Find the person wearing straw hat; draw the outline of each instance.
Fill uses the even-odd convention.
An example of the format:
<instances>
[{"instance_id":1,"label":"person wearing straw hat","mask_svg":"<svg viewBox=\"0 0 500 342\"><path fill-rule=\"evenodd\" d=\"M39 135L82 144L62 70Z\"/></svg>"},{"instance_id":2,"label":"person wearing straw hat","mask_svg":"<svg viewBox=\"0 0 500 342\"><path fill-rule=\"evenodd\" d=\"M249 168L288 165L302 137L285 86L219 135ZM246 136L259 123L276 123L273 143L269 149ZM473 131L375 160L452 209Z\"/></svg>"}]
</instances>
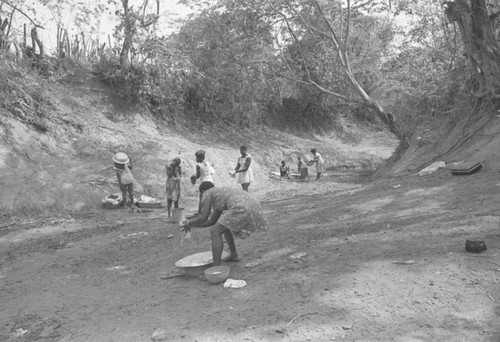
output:
<instances>
[{"instance_id":1,"label":"person wearing straw hat","mask_svg":"<svg viewBox=\"0 0 500 342\"><path fill-rule=\"evenodd\" d=\"M240 236L245 237L252 231L267 230L268 224L258 201L249 193L240 189L229 187L214 187L204 191L201 206L201 214L193 218L188 219L179 223L182 232L190 232L191 228L209 228L212 242L212 246L213 262L214 266L219 266L222 261L240 261L237 251L234 236ZM227 258L222 259L223 243L223 236L228 245L230 253Z\"/></svg>"},{"instance_id":2,"label":"person wearing straw hat","mask_svg":"<svg viewBox=\"0 0 500 342\"><path fill-rule=\"evenodd\" d=\"M116 173L120 189L122 193L122 199L121 206L126 206L127 193L129 194L131 206L133 207L135 203L134 199L133 190L133 185L135 180L130 170L132 167L131 162L131 158L127 154L122 152L117 152L113 157L114 165L114 169Z\"/></svg>"},{"instance_id":3,"label":"person wearing straw hat","mask_svg":"<svg viewBox=\"0 0 500 342\"><path fill-rule=\"evenodd\" d=\"M168 219L172 219L171 211L172 203L174 203L174 208L179 208L179 201L181 193L180 182L182 174L180 166L181 162L180 158L174 158L170 164L166 166L166 170L167 178L166 183L167 205L167 209Z\"/></svg>"},{"instance_id":4,"label":"person wearing straw hat","mask_svg":"<svg viewBox=\"0 0 500 342\"><path fill-rule=\"evenodd\" d=\"M202 195L204 191L214 187L214 183L212 175L216 172L209 162L205 157L206 152L203 150L199 150L195 152L196 163L197 161L196 170L196 175L192 175L190 178L192 184L195 185L197 179L201 180L200 181L199 192L199 201L198 214L202 213L201 212L201 203Z\"/></svg>"}]
</instances>

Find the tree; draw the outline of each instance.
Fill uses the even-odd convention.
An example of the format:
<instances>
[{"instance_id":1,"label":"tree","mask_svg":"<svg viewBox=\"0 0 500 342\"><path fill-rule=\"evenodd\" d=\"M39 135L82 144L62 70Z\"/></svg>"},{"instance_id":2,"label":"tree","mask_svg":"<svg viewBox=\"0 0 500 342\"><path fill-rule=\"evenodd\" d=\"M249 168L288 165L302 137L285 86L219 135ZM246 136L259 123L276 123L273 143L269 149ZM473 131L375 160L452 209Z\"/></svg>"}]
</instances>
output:
<instances>
[{"instance_id":1,"label":"tree","mask_svg":"<svg viewBox=\"0 0 500 342\"><path fill-rule=\"evenodd\" d=\"M118 25L117 30L123 28L123 41L119 59L121 66L124 66L129 59L130 52L133 45L133 41L138 29L145 29L156 23L159 17L160 7L160 0L156 0L155 14L147 14L146 11L149 4L149 0L143 0L142 4L135 10L128 0L120 0L123 11L120 15L121 19L121 23Z\"/></svg>"},{"instance_id":2,"label":"tree","mask_svg":"<svg viewBox=\"0 0 500 342\"><path fill-rule=\"evenodd\" d=\"M24 8L24 1L14 0L10 1L0 0L0 14L3 14L4 5L10 9L9 18L4 19L3 23L0 23L0 48L8 48L11 42L13 43L16 49L16 55L19 55L20 49L24 53L28 52L26 44L26 26L25 26L24 38L22 48L19 47L16 37L10 37L12 33L11 30L16 13L20 14L26 19L30 21L33 26L31 31L32 47L31 46L33 57L37 44L40 50L40 56L43 56L43 43L38 39L37 28L43 28L43 26L38 23L37 20L32 18L27 12L28 9L33 12L35 8L31 7Z\"/></svg>"},{"instance_id":3,"label":"tree","mask_svg":"<svg viewBox=\"0 0 500 342\"><path fill-rule=\"evenodd\" d=\"M477 88L474 93L475 97L489 99L496 99L500 98L500 47L494 29L494 21L500 13L488 13L488 0L456 0L454 1L445 2L446 14L449 20L458 24L465 50L467 56L470 64L470 69L477 83Z\"/></svg>"},{"instance_id":4,"label":"tree","mask_svg":"<svg viewBox=\"0 0 500 342\"><path fill-rule=\"evenodd\" d=\"M232 7L225 10L218 8L205 9L195 17L185 23L175 38L178 43L178 47L189 59L193 67L189 71L188 83L183 85L185 89L184 101L188 112L208 120L231 121L235 123L247 124L252 120L252 116L257 120L271 90L258 66L260 60L270 58L266 54L273 42L269 26L255 13L243 7Z\"/></svg>"},{"instance_id":5,"label":"tree","mask_svg":"<svg viewBox=\"0 0 500 342\"><path fill-rule=\"evenodd\" d=\"M305 77L298 78L301 82L305 82L325 94L341 100L347 103L354 102L364 102L380 120L390 128L391 132L396 133L393 116L385 112L382 106L368 94L364 87L358 80L355 72L352 67L350 54L352 40L350 36L352 29L352 16L350 0L347 0L345 7L338 1L326 3L315 0L309 1L296 0L296 1L287 0L281 2L281 6L273 2L272 6L277 14L286 24L286 30L293 39L293 43L298 49L301 62L301 69ZM345 89L336 89L329 87L329 81L318 82L313 76L314 70L310 62L317 58L307 52L306 39L312 39L320 41L323 52L323 59L330 65L330 69L325 74L330 74L337 79L343 78L346 86L358 95L354 97ZM358 14L358 18L364 17Z\"/></svg>"},{"instance_id":6,"label":"tree","mask_svg":"<svg viewBox=\"0 0 500 342\"><path fill-rule=\"evenodd\" d=\"M267 27L267 33L272 39L271 43L265 41L265 37L258 37L259 32L254 32L254 46L266 47L259 53L253 53L252 58L238 59L242 70L253 70L264 77L266 84L272 84L278 80L283 84L275 90L280 100L290 96L285 93L295 93L295 102L301 105L300 110L306 122L322 111L332 113L339 112L333 108L328 109L322 105L333 106L333 100L347 105L364 103L369 107L371 112L394 131L392 116L386 113L380 104L370 96L363 83L369 84L370 73L360 60L368 58L358 55L359 63L355 63L356 70L352 68L351 55L353 45L364 53L361 35L357 35L361 29L351 27L350 0L345 7L340 1L292 0L218 0L211 5L202 0L184 0L183 3L199 8L201 14L210 10L227 16L231 13L241 13L245 16L241 20L244 27L246 22L251 22L250 18L258 18L259 24ZM228 26L229 30L238 31L233 19ZM350 39L352 31L356 31L355 43ZM370 57L381 58L380 54L374 53ZM202 55L208 58L211 51ZM358 76L365 82L360 83ZM375 35L374 40L380 40Z\"/></svg>"}]
</instances>

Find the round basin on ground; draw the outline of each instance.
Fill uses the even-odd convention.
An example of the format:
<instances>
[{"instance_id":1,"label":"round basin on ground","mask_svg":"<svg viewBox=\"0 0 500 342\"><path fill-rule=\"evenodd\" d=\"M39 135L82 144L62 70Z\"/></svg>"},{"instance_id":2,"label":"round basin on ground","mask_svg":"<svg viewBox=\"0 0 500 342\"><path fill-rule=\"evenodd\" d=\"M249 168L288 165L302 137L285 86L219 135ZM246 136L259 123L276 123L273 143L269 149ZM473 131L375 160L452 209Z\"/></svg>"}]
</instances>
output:
<instances>
[{"instance_id":1,"label":"round basin on ground","mask_svg":"<svg viewBox=\"0 0 500 342\"><path fill-rule=\"evenodd\" d=\"M202 252L191 255L177 261L175 265L183 270L187 276L193 277L197 277L204 274L205 270L213 266L213 260L211 250L206 252ZM228 252L222 252L222 258L228 256Z\"/></svg>"}]
</instances>

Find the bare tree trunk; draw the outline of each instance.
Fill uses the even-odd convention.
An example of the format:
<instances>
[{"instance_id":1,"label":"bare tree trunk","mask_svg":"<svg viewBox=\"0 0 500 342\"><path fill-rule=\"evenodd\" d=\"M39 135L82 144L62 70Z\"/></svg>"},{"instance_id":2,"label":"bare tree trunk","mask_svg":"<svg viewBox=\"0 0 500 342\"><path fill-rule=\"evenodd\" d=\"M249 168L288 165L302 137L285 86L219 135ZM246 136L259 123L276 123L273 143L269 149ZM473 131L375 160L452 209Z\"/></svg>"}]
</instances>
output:
<instances>
[{"instance_id":1,"label":"bare tree trunk","mask_svg":"<svg viewBox=\"0 0 500 342\"><path fill-rule=\"evenodd\" d=\"M3 49L5 44L6 38L4 35L3 28L2 30L3 25L2 24L2 20L0 16L0 49ZM6 20L7 22L7 19Z\"/></svg>"},{"instance_id":2,"label":"bare tree trunk","mask_svg":"<svg viewBox=\"0 0 500 342\"><path fill-rule=\"evenodd\" d=\"M317 0L313 0L322 18L330 32L330 38L337 52L337 56L339 59L345 73L351 84L360 96L369 107L373 109L376 115L389 129L392 133L399 137L399 135L394 123L394 118L392 114L386 113L382 106L370 97L356 79L351 69L346 47L347 45L347 36L349 33L349 21L346 28L346 33L344 45L339 37L337 37L336 33L328 19L326 17L322 9ZM347 1L348 9L348 20L350 20L350 0Z\"/></svg>"},{"instance_id":3,"label":"bare tree trunk","mask_svg":"<svg viewBox=\"0 0 500 342\"><path fill-rule=\"evenodd\" d=\"M456 0L452 2L446 2L446 14L449 20L457 23L460 29L461 35L470 64L471 71L478 83L478 88L474 95L477 97L488 99L500 98L500 47L496 39L493 24L488 13L486 0Z\"/></svg>"},{"instance_id":4,"label":"bare tree trunk","mask_svg":"<svg viewBox=\"0 0 500 342\"><path fill-rule=\"evenodd\" d=\"M66 29L64 29L64 32L63 39L65 43L66 57L70 58L70 59L72 58L71 49L71 44L68 33Z\"/></svg>"},{"instance_id":5,"label":"bare tree trunk","mask_svg":"<svg viewBox=\"0 0 500 342\"><path fill-rule=\"evenodd\" d=\"M56 47L57 55L60 59L61 55L61 38L60 40L61 30L59 23L57 26L56 37Z\"/></svg>"},{"instance_id":6,"label":"bare tree trunk","mask_svg":"<svg viewBox=\"0 0 500 342\"><path fill-rule=\"evenodd\" d=\"M87 42L85 38L85 33L83 32L81 32L81 37L82 45L80 51L81 49L81 54L80 52L81 58L82 60L86 60L87 56L86 54L87 50Z\"/></svg>"},{"instance_id":7,"label":"bare tree trunk","mask_svg":"<svg viewBox=\"0 0 500 342\"><path fill-rule=\"evenodd\" d=\"M39 51L39 57L43 57L44 54L44 50L43 45L41 41L38 36L38 33L36 27L33 27L31 31L32 44L34 52L36 50L35 43L37 47L38 45Z\"/></svg>"},{"instance_id":8,"label":"bare tree trunk","mask_svg":"<svg viewBox=\"0 0 500 342\"><path fill-rule=\"evenodd\" d=\"M80 42L78 38L78 35L75 34L74 39L73 47L73 51L72 53L75 59L79 60L80 58L80 53L79 55L80 47Z\"/></svg>"},{"instance_id":9,"label":"bare tree trunk","mask_svg":"<svg viewBox=\"0 0 500 342\"><path fill-rule=\"evenodd\" d=\"M23 55L25 55L27 51L26 52L27 46L27 37L26 24L23 24L23 40L22 45Z\"/></svg>"},{"instance_id":10,"label":"bare tree trunk","mask_svg":"<svg viewBox=\"0 0 500 342\"><path fill-rule=\"evenodd\" d=\"M14 8L10 14L9 20L9 24L7 29L6 36L8 38L10 34L12 22L13 18L16 8L15 6ZM17 55L17 51L16 49L16 53Z\"/></svg>"},{"instance_id":11,"label":"bare tree trunk","mask_svg":"<svg viewBox=\"0 0 500 342\"><path fill-rule=\"evenodd\" d=\"M123 19L124 31L124 40L120 54L120 66L124 66L128 59L132 42L133 34L134 33L133 26L134 25L132 17L129 14L128 0L122 0L122 3L124 11Z\"/></svg>"},{"instance_id":12,"label":"bare tree trunk","mask_svg":"<svg viewBox=\"0 0 500 342\"><path fill-rule=\"evenodd\" d=\"M36 28L33 28L31 31L31 44L34 56L36 53L36 39L35 41Z\"/></svg>"},{"instance_id":13,"label":"bare tree trunk","mask_svg":"<svg viewBox=\"0 0 500 342\"><path fill-rule=\"evenodd\" d=\"M57 27L57 47L56 49L58 58L62 58L66 57L64 51L64 43L65 45L64 38L64 32L63 28L59 25Z\"/></svg>"}]
</instances>

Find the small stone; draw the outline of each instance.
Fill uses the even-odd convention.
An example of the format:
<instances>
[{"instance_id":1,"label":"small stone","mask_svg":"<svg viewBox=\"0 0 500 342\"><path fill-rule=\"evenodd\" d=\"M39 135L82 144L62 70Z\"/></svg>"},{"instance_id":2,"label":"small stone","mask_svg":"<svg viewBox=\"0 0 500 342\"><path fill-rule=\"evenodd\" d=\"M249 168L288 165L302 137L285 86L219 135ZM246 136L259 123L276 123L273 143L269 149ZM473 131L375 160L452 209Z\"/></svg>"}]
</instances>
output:
<instances>
[{"instance_id":1,"label":"small stone","mask_svg":"<svg viewBox=\"0 0 500 342\"><path fill-rule=\"evenodd\" d=\"M299 259L304 257L308 254L304 252L298 252L289 256L290 259Z\"/></svg>"},{"instance_id":2,"label":"small stone","mask_svg":"<svg viewBox=\"0 0 500 342\"><path fill-rule=\"evenodd\" d=\"M480 239L467 239L465 243L465 247L466 251L475 253L479 253L484 251L488 249L487 248L486 245L484 241Z\"/></svg>"},{"instance_id":3,"label":"small stone","mask_svg":"<svg viewBox=\"0 0 500 342\"><path fill-rule=\"evenodd\" d=\"M252 268L257 266L261 264L260 263L259 261L254 261L252 262L246 263L245 266L247 268Z\"/></svg>"},{"instance_id":4,"label":"small stone","mask_svg":"<svg viewBox=\"0 0 500 342\"><path fill-rule=\"evenodd\" d=\"M170 239L174 237L175 236L171 234L167 236L167 239Z\"/></svg>"},{"instance_id":5,"label":"small stone","mask_svg":"<svg viewBox=\"0 0 500 342\"><path fill-rule=\"evenodd\" d=\"M167 332L163 330L157 330L152 334L151 339L154 341L164 341L167 337Z\"/></svg>"},{"instance_id":6,"label":"small stone","mask_svg":"<svg viewBox=\"0 0 500 342\"><path fill-rule=\"evenodd\" d=\"M18 328L14 334L15 337L20 337L26 334L27 332L28 334L28 330L26 330L22 328Z\"/></svg>"}]
</instances>

